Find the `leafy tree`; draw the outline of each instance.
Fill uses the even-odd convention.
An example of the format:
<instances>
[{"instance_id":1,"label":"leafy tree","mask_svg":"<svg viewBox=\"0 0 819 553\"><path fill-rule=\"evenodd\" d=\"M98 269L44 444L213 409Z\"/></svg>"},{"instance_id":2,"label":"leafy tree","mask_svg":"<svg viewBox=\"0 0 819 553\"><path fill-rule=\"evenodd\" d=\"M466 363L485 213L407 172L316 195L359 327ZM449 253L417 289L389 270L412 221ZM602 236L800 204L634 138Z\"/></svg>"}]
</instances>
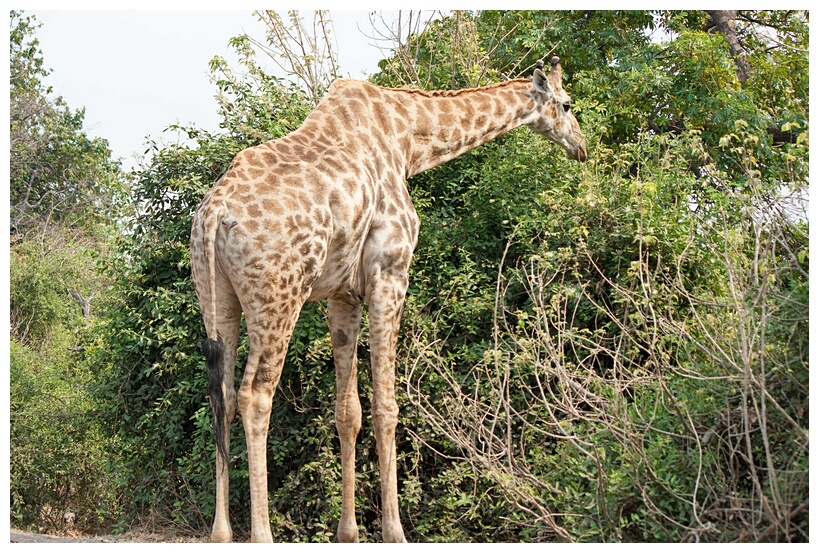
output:
<instances>
[{"instance_id":1,"label":"leafy tree","mask_svg":"<svg viewBox=\"0 0 819 553\"><path fill-rule=\"evenodd\" d=\"M94 339L95 307L105 308L107 281L96 271L96 261L107 254L106 241L112 218L120 211L124 180L103 139L89 139L83 130L83 110L71 111L62 99L53 97L42 81L48 74L34 34L38 26L34 18L12 10L10 20L10 268L9 272L10 320L10 478L12 523L51 531L66 530L64 516L69 512L74 529L94 530L118 518L118 489L109 468L115 464L112 443L102 438L86 386L90 376L86 356L99 345Z\"/></svg>"},{"instance_id":2,"label":"leafy tree","mask_svg":"<svg viewBox=\"0 0 819 553\"><path fill-rule=\"evenodd\" d=\"M111 159L106 140L88 138L83 129L84 109L72 111L61 97L52 97L52 89L42 83L49 71L44 68L41 52L34 34L38 25L33 16L24 16L22 12L12 11L10 19L10 185L9 193L11 204L10 220L12 234L24 235L28 230L63 221L74 226L100 224L112 215L113 200L121 190L121 181L118 176L118 164Z\"/></svg>"}]
</instances>

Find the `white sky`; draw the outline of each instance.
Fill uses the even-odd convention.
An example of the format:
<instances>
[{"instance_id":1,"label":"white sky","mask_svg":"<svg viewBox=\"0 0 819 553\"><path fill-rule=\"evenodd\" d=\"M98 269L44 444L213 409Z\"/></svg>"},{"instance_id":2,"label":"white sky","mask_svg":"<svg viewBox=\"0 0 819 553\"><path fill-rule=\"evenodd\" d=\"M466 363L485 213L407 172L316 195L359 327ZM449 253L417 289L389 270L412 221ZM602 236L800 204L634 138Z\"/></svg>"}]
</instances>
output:
<instances>
[{"instance_id":1,"label":"white sky","mask_svg":"<svg viewBox=\"0 0 819 553\"><path fill-rule=\"evenodd\" d=\"M209 79L208 62L218 54L234 63L236 59L228 45L229 39L246 32L262 41L265 28L252 15L249 7L246 11L110 11L88 10L60 11L29 9L25 13L33 14L42 25L36 32L46 67L53 71L45 81L74 109L85 107L86 132L107 139L115 157L122 159L124 168L131 168L134 162L145 150L146 136L158 141L169 124L193 124L200 128L217 131L219 121L215 99L216 87ZM363 78L377 71L377 62L383 57L380 51L364 33L371 34L372 28L367 10L331 11L338 47L342 74L347 77ZM174 140L175 136L166 135L167 139Z\"/></svg>"},{"instance_id":2,"label":"white sky","mask_svg":"<svg viewBox=\"0 0 819 553\"><path fill-rule=\"evenodd\" d=\"M253 9L291 9L296 5L303 10L326 8L329 2L317 5L309 0L283 2L252 0L200 0L196 2L177 0L12 0L12 6L34 15L42 25L36 32L46 67L53 70L45 82L74 109L86 108L85 123L87 134L107 139L115 158L120 158L125 169L132 169L145 150L147 138L161 142L163 131L171 124L193 125L216 132L219 121L215 99L216 87L209 80L208 62L216 55L224 56L236 68L235 57L228 45L229 39L246 32L257 39L264 40L263 26L252 15ZM368 11L383 11L385 19L390 20L396 9L483 9L504 7L499 1L465 0L396 2L392 0L364 3L345 0L333 4L344 9L331 11L337 42L342 76L362 79L374 73L383 54L367 35L373 35ZM516 9L550 7L533 0L518 0ZM176 140L175 135L165 135L165 140Z\"/></svg>"}]
</instances>

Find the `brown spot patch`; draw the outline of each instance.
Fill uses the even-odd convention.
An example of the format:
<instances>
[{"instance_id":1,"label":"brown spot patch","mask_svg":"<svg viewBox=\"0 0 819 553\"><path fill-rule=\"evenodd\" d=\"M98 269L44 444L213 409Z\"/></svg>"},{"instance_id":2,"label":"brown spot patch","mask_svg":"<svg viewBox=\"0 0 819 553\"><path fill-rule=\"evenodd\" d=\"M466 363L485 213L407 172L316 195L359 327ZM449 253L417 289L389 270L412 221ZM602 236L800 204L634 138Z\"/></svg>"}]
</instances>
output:
<instances>
[{"instance_id":1,"label":"brown spot patch","mask_svg":"<svg viewBox=\"0 0 819 553\"><path fill-rule=\"evenodd\" d=\"M358 188L358 184L357 180L351 177L343 179L342 184L345 190L350 196L354 195L357 188Z\"/></svg>"},{"instance_id":2,"label":"brown spot patch","mask_svg":"<svg viewBox=\"0 0 819 553\"><path fill-rule=\"evenodd\" d=\"M334 245L339 249L343 249L347 245L349 241L348 236L346 230L342 227L337 230L334 234L333 239Z\"/></svg>"},{"instance_id":3,"label":"brown spot patch","mask_svg":"<svg viewBox=\"0 0 819 553\"><path fill-rule=\"evenodd\" d=\"M324 159L325 167L328 171L325 172L332 175L344 172L345 168L339 161L331 157L329 157Z\"/></svg>"},{"instance_id":4,"label":"brown spot patch","mask_svg":"<svg viewBox=\"0 0 819 553\"><path fill-rule=\"evenodd\" d=\"M310 238L310 234L302 232L293 236L291 240L291 245L296 246L305 242Z\"/></svg>"},{"instance_id":5,"label":"brown spot patch","mask_svg":"<svg viewBox=\"0 0 819 553\"><path fill-rule=\"evenodd\" d=\"M317 263L317 259L310 257L305 260L304 265L304 274L311 275L316 267Z\"/></svg>"},{"instance_id":6,"label":"brown spot patch","mask_svg":"<svg viewBox=\"0 0 819 553\"><path fill-rule=\"evenodd\" d=\"M273 214L280 214L282 211L281 205L278 201L268 198L262 199L262 207L264 211Z\"/></svg>"},{"instance_id":7,"label":"brown spot patch","mask_svg":"<svg viewBox=\"0 0 819 553\"><path fill-rule=\"evenodd\" d=\"M293 163L285 163L277 165L276 172L279 174L289 174L300 173L301 169L300 165Z\"/></svg>"},{"instance_id":8,"label":"brown spot patch","mask_svg":"<svg viewBox=\"0 0 819 553\"><path fill-rule=\"evenodd\" d=\"M250 165L257 165L259 162L258 156L256 154L253 150L245 150L245 157L247 161Z\"/></svg>"},{"instance_id":9,"label":"brown spot patch","mask_svg":"<svg viewBox=\"0 0 819 553\"><path fill-rule=\"evenodd\" d=\"M250 219L246 221L245 220L244 226L252 233L256 233L259 229L259 222L254 219Z\"/></svg>"},{"instance_id":10,"label":"brown spot patch","mask_svg":"<svg viewBox=\"0 0 819 553\"><path fill-rule=\"evenodd\" d=\"M455 125L456 121L455 116L451 113L443 113L439 115L439 125L446 127L451 127L449 126Z\"/></svg>"},{"instance_id":11,"label":"brown spot patch","mask_svg":"<svg viewBox=\"0 0 819 553\"><path fill-rule=\"evenodd\" d=\"M306 148L302 150L301 158L305 161L309 163L314 163L319 159L315 151L309 148Z\"/></svg>"},{"instance_id":12,"label":"brown spot patch","mask_svg":"<svg viewBox=\"0 0 819 553\"><path fill-rule=\"evenodd\" d=\"M500 118L503 117L506 111L504 104L499 100L495 100L494 105L494 109L493 113L496 118Z\"/></svg>"},{"instance_id":13,"label":"brown spot patch","mask_svg":"<svg viewBox=\"0 0 819 553\"><path fill-rule=\"evenodd\" d=\"M349 338L346 333L342 330L338 330L332 334L332 339L333 347L343 347L349 343Z\"/></svg>"}]
</instances>

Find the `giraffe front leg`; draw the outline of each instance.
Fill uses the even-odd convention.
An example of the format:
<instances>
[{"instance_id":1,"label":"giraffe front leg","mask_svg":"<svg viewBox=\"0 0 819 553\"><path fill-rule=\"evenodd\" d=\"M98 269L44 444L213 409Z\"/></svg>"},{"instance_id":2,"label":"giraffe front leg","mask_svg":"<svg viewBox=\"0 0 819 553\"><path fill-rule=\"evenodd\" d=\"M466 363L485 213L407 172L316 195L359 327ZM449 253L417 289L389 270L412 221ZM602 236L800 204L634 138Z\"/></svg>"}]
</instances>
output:
<instances>
[{"instance_id":1,"label":"giraffe front leg","mask_svg":"<svg viewBox=\"0 0 819 553\"><path fill-rule=\"evenodd\" d=\"M368 309L370 325L370 341L373 387L372 418L378 453L382 500L382 538L384 542L406 542L399 515L397 477L397 460L395 434L398 418L398 407L395 395L395 365L397 338L407 285L407 276L377 275L368 290Z\"/></svg>"},{"instance_id":2,"label":"giraffe front leg","mask_svg":"<svg viewBox=\"0 0 819 553\"><path fill-rule=\"evenodd\" d=\"M342 510L337 533L338 542L358 542L358 530L355 513L355 442L361 426L362 415L357 384L357 358L356 353L362 310L361 304L353 305L331 299L328 303L328 318L331 334L336 374L336 386L337 392L335 418L341 446L342 490Z\"/></svg>"}]
</instances>

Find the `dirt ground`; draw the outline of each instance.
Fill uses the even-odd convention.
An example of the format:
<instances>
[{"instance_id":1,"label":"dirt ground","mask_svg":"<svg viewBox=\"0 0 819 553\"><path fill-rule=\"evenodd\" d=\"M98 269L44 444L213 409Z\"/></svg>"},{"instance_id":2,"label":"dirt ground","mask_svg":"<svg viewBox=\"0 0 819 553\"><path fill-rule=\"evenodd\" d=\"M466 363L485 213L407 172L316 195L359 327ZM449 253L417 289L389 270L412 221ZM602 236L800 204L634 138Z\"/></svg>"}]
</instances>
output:
<instances>
[{"instance_id":1,"label":"dirt ground","mask_svg":"<svg viewBox=\"0 0 819 553\"><path fill-rule=\"evenodd\" d=\"M18 530L12 528L10 532L10 543L195 543L208 542L206 538L196 538L173 536L144 531L131 531L115 535L77 536L58 536L34 533Z\"/></svg>"}]
</instances>

